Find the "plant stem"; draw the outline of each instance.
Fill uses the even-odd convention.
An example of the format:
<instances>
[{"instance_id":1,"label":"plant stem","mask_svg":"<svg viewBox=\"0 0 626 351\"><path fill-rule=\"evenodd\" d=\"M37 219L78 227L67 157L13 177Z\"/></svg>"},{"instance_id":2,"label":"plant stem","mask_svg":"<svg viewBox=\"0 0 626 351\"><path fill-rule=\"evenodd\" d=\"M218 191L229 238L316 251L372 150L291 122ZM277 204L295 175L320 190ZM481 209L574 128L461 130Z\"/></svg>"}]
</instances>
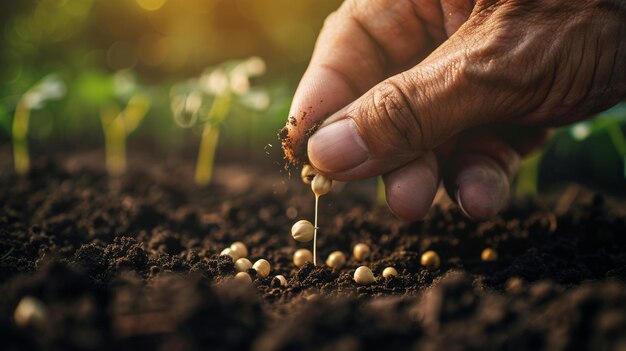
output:
<instances>
[{"instance_id":1,"label":"plant stem","mask_svg":"<svg viewBox=\"0 0 626 351\"><path fill-rule=\"evenodd\" d=\"M196 168L195 175L195 183L200 186L205 186L211 183L213 175L214 162L219 134L219 129L210 123L206 123L203 130Z\"/></svg>"},{"instance_id":2,"label":"plant stem","mask_svg":"<svg viewBox=\"0 0 626 351\"><path fill-rule=\"evenodd\" d=\"M21 98L17 105L13 121L12 130L14 161L14 165L16 172L20 175L24 175L30 171L30 162L28 146L28 133L30 110Z\"/></svg>"},{"instance_id":3,"label":"plant stem","mask_svg":"<svg viewBox=\"0 0 626 351\"><path fill-rule=\"evenodd\" d=\"M316 245L317 240L318 222L318 213L319 195L315 195L315 205L314 226L314 230L313 251L313 262L315 266L316 264L316 258L317 256L316 251L317 243Z\"/></svg>"},{"instance_id":4,"label":"plant stem","mask_svg":"<svg viewBox=\"0 0 626 351\"><path fill-rule=\"evenodd\" d=\"M382 176L378 176L380 177L377 177L377 187L376 202L378 206L382 206L386 205L386 200L385 187Z\"/></svg>"}]
</instances>

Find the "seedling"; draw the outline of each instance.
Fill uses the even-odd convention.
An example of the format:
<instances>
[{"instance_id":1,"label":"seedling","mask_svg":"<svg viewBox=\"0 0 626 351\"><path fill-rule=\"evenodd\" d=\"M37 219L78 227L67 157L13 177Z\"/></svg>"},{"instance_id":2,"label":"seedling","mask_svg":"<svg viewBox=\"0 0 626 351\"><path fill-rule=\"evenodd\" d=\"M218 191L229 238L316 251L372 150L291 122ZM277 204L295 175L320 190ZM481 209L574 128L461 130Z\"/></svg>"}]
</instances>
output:
<instances>
[{"instance_id":1,"label":"seedling","mask_svg":"<svg viewBox=\"0 0 626 351\"><path fill-rule=\"evenodd\" d=\"M31 110L42 109L47 101L61 99L66 93L66 86L56 75L49 75L26 92L18 101L16 107L11 129L13 147L14 161L14 166L17 174L24 175L30 171L30 161L28 143L28 133Z\"/></svg>"},{"instance_id":2,"label":"seedling","mask_svg":"<svg viewBox=\"0 0 626 351\"><path fill-rule=\"evenodd\" d=\"M393 276L397 276L398 274L397 270L393 267L387 267L383 270L382 275L385 279L386 278Z\"/></svg>"},{"instance_id":3,"label":"seedling","mask_svg":"<svg viewBox=\"0 0 626 351\"><path fill-rule=\"evenodd\" d=\"M434 270L439 268L440 264L440 260L439 255L434 251L430 250L423 253L420 260L421 265L425 267L430 270Z\"/></svg>"},{"instance_id":4,"label":"seedling","mask_svg":"<svg viewBox=\"0 0 626 351\"><path fill-rule=\"evenodd\" d=\"M219 128L229 113L234 103L239 103L255 110L265 110L269 105L269 98L265 90L250 88L250 79L265 74L265 62L257 57L251 57L245 60L229 61L215 67L208 69L200 76L174 86L171 90L171 106L176 123L181 127L188 128L200 124L202 127L202 131L194 179L198 186L207 186L212 182L215 155L219 136Z\"/></svg>"},{"instance_id":5,"label":"seedling","mask_svg":"<svg viewBox=\"0 0 626 351\"><path fill-rule=\"evenodd\" d=\"M344 266L346 262L346 258L342 251L333 251L328 257L326 261L327 266L328 266L334 269L339 269Z\"/></svg>"},{"instance_id":6,"label":"seedling","mask_svg":"<svg viewBox=\"0 0 626 351\"><path fill-rule=\"evenodd\" d=\"M332 180L320 174L314 176L311 182L311 188L315 196L314 226L313 245L313 262L316 266L316 247L318 227L318 217L319 197L326 194L331 191L332 185Z\"/></svg>"},{"instance_id":7,"label":"seedling","mask_svg":"<svg viewBox=\"0 0 626 351\"><path fill-rule=\"evenodd\" d=\"M353 251L353 255L357 260L361 261L365 259L369 256L371 251L369 246L363 243L359 243L354 246Z\"/></svg>"},{"instance_id":8,"label":"seedling","mask_svg":"<svg viewBox=\"0 0 626 351\"><path fill-rule=\"evenodd\" d=\"M299 249L294 253L293 260L294 264L298 267L302 267L303 266L308 262L313 262L313 255L310 250L306 249Z\"/></svg>"},{"instance_id":9,"label":"seedling","mask_svg":"<svg viewBox=\"0 0 626 351\"><path fill-rule=\"evenodd\" d=\"M264 259L258 259L260 260L256 261L252 267L256 270L257 274L258 275L263 278L267 278L269 275L271 269L270 265L268 261Z\"/></svg>"},{"instance_id":10,"label":"seedling","mask_svg":"<svg viewBox=\"0 0 626 351\"><path fill-rule=\"evenodd\" d=\"M375 282L375 278L371 269L365 266L361 266L356 269L356 270L353 278L356 283L362 285L369 285Z\"/></svg>"},{"instance_id":11,"label":"seedling","mask_svg":"<svg viewBox=\"0 0 626 351\"><path fill-rule=\"evenodd\" d=\"M140 93L135 93L130 99L124 109L120 111L118 106L112 103L102 108L100 115L105 140L106 168L110 175L115 176L122 175L126 170L127 165L126 158L126 139L141 123L150 108L151 102L148 96Z\"/></svg>"}]
</instances>

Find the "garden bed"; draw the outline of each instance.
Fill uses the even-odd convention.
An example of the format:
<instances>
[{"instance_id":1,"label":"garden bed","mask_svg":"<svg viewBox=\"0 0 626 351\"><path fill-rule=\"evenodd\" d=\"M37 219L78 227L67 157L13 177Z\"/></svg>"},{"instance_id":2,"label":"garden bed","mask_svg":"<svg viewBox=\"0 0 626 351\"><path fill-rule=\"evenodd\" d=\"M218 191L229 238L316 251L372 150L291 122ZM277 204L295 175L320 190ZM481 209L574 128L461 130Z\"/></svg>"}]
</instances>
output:
<instances>
[{"instance_id":1,"label":"garden bed","mask_svg":"<svg viewBox=\"0 0 626 351\"><path fill-rule=\"evenodd\" d=\"M301 350L312 349L339 350L389 349L466 350L486 349L607 350L626 349L626 223L623 203L591 195L580 196L566 213L556 215L549 204L517 203L494 220L478 224L465 219L454 206L440 205L423 222L403 223L372 203L374 186L351 183L321 199L318 256L322 263L331 251L342 250L349 259L341 271L309 264L297 269L292 262L294 250L311 245L294 242L289 232L294 221L313 218L313 194L297 177L291 180L269 161L246 166L221 164L212 187L200 190L193 186L193 163L173 157L163 159L147 154L130 158L129 172L118 180L110 179L105 172L101 152L95 151L34 158L32 173L26 178L15 177L3 153L0 177L0 334L3 349L142 349L147 347L168 350L207 349ZM273 267L269 278L256 278L252 285L231 280L235 272L231 258L218 254L236 240L246 243L251 261L265 257ZM20 327L14 320L15 307L29 295L42 303L43 313L39 320ZM370 286L359 286L351 279L356 266L369 265L378 279ZM431 272L420 265L420 254L434 249L441 258L441 267ZM361 263L351 256L352 247L361 241L371 246L371 256ZM480 255L485 247L496 248L498 261L482 262ZM400 273L397 277L381 278L381 271L391 265ZM279 273L288 278L287 288L272 278Z\"/></svg>"}]
</instances>

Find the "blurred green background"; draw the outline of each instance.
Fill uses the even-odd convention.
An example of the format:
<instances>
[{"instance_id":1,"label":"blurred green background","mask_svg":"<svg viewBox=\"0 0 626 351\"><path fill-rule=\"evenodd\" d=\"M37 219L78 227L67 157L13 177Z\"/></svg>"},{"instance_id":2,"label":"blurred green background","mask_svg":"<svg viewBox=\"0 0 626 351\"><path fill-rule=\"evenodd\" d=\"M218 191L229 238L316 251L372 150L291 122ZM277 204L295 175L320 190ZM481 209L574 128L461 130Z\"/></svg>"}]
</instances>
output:
<instances>
[{"instance_id":1,"label":"blurred green background","mask_svg":"<svg viewBox=\"0 0 626 351\"><path fill-rule=\"evenodd\" d=\"M198 147L202 125L183 129L173 116L172 91L189 88L189 78L202 77L206 69L232 60L258 56L267 64L266 74L251 79L251 84L263 90L270 102L267 109L252 109L234 103L221 128L220 144L252 156L261 154L268 143L274 143L273 153L279 152L275 137L277 129L283 126L294 89L308 62L316 37L325 17L340 5L340 0L307 1L277 0L9 0L0 2L0 82L0 146L10 145L12 125L18 103L30 91L37 90L39 100L31 101L30 128L27 136L32 150L71 147L94 148L103 146L104 140L100 117L103 106L115 102L122 109L129 100L129 92L141 92L152 98L149 111L129 140L140 140L156 146L159 151ZM626 122L626 106L621 104L597 118L558 130L547 147L526 160L516 187L518 195L536 194L538 190L564 180L582 183L617 194L626 194L626 141L624 137ZM50 78L59 84L41 88L40 81Z\"/></svg>"}]
</instances>

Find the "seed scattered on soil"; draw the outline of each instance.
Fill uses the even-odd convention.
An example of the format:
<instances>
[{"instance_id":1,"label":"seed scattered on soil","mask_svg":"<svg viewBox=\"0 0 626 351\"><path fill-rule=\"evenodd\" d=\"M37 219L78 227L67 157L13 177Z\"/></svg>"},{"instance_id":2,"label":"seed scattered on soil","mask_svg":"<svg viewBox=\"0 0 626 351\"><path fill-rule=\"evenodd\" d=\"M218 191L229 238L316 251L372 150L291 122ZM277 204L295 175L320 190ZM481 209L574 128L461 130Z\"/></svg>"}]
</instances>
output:
<instances>
[{"instance_id":1,"label":"seed scattered on soil","mask_svg":"<svg viewBox=\"0 0 626 351\"><path fill-rule=\"evenodd\" d=\"M434 251L430 250L423 253L420 261L422 266L423 266L430 270L435 270L439 268L440 266L440 258L438 254Z\"/></svg>"},{"instance_id":2,"label":"seed scattered on soil","mask_svg":"<svg viewBox=\"0 0 626 351\"><path fill-rule=\"evenodd\" d=\"M302 168L301 173L301 177L302 181L306 184L311 184L312 179L314 178L316 174L316 170L310 165L309 164L305 164Z\"/></svg>"},{"instance_id":3,"label":"seed scattered on soil","mask_svg":"<svg viewBox=\"0 0 626 351\"><path fill-rule=\"evenodd\" d=\"M482 251L481 256L482 261L488 262L492 262L497 260L498 256L497 252L494 249L490 248L486 248Z\"/></svg>"},{"instance_id":4,"label":"seed scattered on soil","mask_svg":"<svg viewBox=\"0 0 626 351\"><path fill-rule=\"evenodd\" d=\"M282 275L278 275L274 277L274 279L279 281L281 287L287 287L288 283L286 278Z\"/></svg>"},{"instance_id":5,"label":"seed scattered on soil","mask_svg":"<svg viewBox=\"0 0 626 351\"><path fill-rule=\"evenodd\" d=\"M310 242L314 237L314 233L315 229L313 224L306 220L300 220L293 225L291 229L291 234L294 239L299 242L304 242L302 243Z\"/></svg>"},{"instance_id":6,"label":"seed scattered on soil","mask_svg":"<svg viewBox=\"0 0 626 351\"><path fill-rule=\"evenodd\" d=\"M346 261L346 257L344 253L340 251L333 251L328 257L326 261L327 266L328 266L334 269L339 269L345 265Z\"/></svg>"},{"instance_id":7,"label":"seed scattered on soil","mask_svg":"<svg viewBox=\"0 0 626 351\"><path fill-rule=\"evenodd\" d=\"M251 267L252 269L252 264L250 260L246 258L241 258L237 260L234 265L236 271L241 272L247 272Z\"/></svg>"},{"instance_id":8,"label":"seed scattered on soil","mask_svg":"<svg viewBox=\"0 0 626 351\"><path fill-rule=\"evenodd\" d=\"M255 269L257 273L260 277L264 278L268 277L271 269L270 264L267 260L263 259L260 259L256 261L252 267L253 268Z\"/></svg>"},{"instance_id":9,"label":"seed scattered on soil","mask_svg":"<svg viewBox=\"0 0 626 351\"><path fill-rule=\"evenodd\" d=\"M393 267L387 267L383 270L382 275L383 277L387 278L391 276L397 276L398 274L397 270Z\"/></svg>"},{"instance_id":10,"label":"seed scattered on soil","mask_svg":"<svg viewBox=\"0 0 626 351\"><path fill-rule=\"evenodd\" d=\"M235 275L234 279L237 281L239 281L247 283L252 283L252 279L250 275L246 272L239 272Z\"/></svg>"},{"instance_id":11,"label":"seed scattered on soil","mask_svg":"<svg viewBox=\"0 0 626 351\"><path fill-rule=\"evenodd\" d=\"M508 293L513 294L518 294L522 292L523 291L524 283L522 279L518 277L511 277L506 281L505 285L505 289Z\"/></svg>"},{"instance_id":12,"label":"seed scattered on soil","mask_svg":"<svg viewBox=\"0 0 626 351\"><path fill-rule=\"evenodd\" d=\"M232 244L231 243L230 249L235 252L236 252L239 258L244 258L248 256L248 250L246 246L243 242L236 242Z\"/></svg>"},{"instance_id":13,"label":"seed scattered on soil","mask_svg":"<svg viewBox=\"0 0 626 351\"><path fill-rule=\"evenodd\" d=\"M321 196L326 194L329 193L332 187L332 180L320 174L316 174L311 183L311 188L313 192L314 192L316 196Z\"/></svg>"},{"instance_id":14,"label":"seed scattered on soil","mask_svg":"<svg viewBox=\"0 0 626 351\"><path fill-rule=\"evenodd\" d=\"M230 248L225 248L225 249L221 251L220 255L226 255L231 257L234 262L235 260L235 262L240 258L239 253L235 251Z\"/></svg>"},{"instance_id":15,"label":"seed scattered on soil","mask_svg":"<svg viewBox=\"0 0 626 351\"><path fill-rule=\"evenodd\" d=\"M356 270L354 274L354 280L357 284L364 285L368 285L372 284L375 280L375 278L371 269L365 266L361 266L356 269Z\"/></svg>"},{"instance_id":16,"label":"seed scattered on soil","mask_svg":"<svg viewBox=\"0 0 626 351\"><path fill-rule=\"evenodd\" d=\"M313 255L311 251L307 249L298 249L294 254L293 259L293 263L298 267L303 267L305 263L309 262L313 262Z\"/></svg>"},{"instance_id":17,"label":"seed scattered on soil","mask_svg":"<svg viewBox=\"0 0 626 351\"><path fill-rule=\"evenodd\" d=\"M28 326L35 325L40 325L46 320L47 316L47 308L40 300L30 296L26 296L21 299L16 308L14 312L14 318L16 325L23 328Z\"/></svg>"},{"instance_id":18,"label":"seed scattered on soil","mask_svg":"<svg viewBox=\"0 0 626 351\"><path fill-rule=\"evenodd\" d=\"M369 256L371 251L369 246L363 243L359 243L354 246L353 251L353 255L357 260L361 261L365 259Z\"/></svg>"}]
</instances>

